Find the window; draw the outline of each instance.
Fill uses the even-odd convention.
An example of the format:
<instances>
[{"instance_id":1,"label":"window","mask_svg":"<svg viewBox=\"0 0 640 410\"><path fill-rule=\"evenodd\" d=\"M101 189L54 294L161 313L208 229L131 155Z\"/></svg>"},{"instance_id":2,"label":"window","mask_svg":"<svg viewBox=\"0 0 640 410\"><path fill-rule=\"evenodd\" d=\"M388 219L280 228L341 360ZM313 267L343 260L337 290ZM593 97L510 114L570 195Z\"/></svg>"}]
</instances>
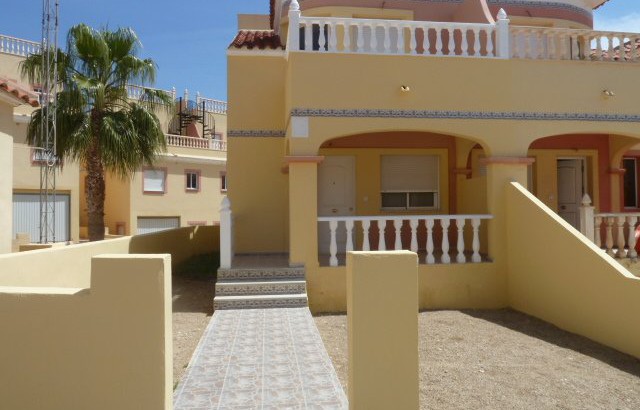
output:
<instances>
[{"instance_id":1,"label":"window","mask_svg":"<svg viewBox=\"0 0 640 410\"><path fill-rule=\"evenodd\" d=\"M637 158L623 158L623 167L625 171L623 179L624 193L624 208L638 208L637 193Z\"/></svg>"},{"instance_id":2,"label":"window","mask_svg":"<svg viewBox=\"0 0 640 410\"><path fill-rule=\"evenodd\" d=\"M220 175L221 192L226 192L227 190L227 183L226 172L221 172Z\"/></svg>"},{"instance_id":3,"label":"window","mask_svg":"<svg viewBox=\"0 0 640 410\"><path fill-rule=\"evenodd\" d=\"M185 186L187 191L192 191L196 192L200 190L200 171L196 170L185 170L186 181L186 185Z\"/></svg>"},{"instance_id":4,"label":"window","mask_svg":"<svg viewBox=\"0 0 640 410\"><path fill-rule=\"evenodd\" d=\"M439 208L439 200L438 196L439 182L438 172L439 166L439 157L434 155L426 156L409 156L394 155L381 157L381 208L386 209L394 209L398 210L420 208L435 209Z\"/></svg>"},{"instance_id":5,"label":"window","mask_svg":"<svg viewBox=\"0 0 640 410\"><path fill-rule=\"evenodd\" d=\"M143 172L143 191L146 193L166 193L166 170L162 169L145 169Z\"/></svg>"}]
</instances>

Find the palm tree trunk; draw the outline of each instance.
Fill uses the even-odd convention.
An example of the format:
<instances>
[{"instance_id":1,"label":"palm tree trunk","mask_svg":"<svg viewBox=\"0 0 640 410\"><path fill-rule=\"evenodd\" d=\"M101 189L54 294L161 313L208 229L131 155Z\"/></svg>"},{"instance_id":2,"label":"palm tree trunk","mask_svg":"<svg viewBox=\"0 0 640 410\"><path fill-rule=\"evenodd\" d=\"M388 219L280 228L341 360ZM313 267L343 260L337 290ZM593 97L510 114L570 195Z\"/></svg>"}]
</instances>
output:
<instances>
[{"instance_id":1,"label":"palm tree trunk","mask_svg":"<svg viewBox=\"0 0 640 410\"><path fill-rule=\"evenodd\" d=\"M105 187L104 174L104 170L101 159L97 138L94 138L86 163L87 174L86 191L86 197L88 217L88 233L90 241L103 240L105 232L104 219Z\"/></svg>"}]
</instances>

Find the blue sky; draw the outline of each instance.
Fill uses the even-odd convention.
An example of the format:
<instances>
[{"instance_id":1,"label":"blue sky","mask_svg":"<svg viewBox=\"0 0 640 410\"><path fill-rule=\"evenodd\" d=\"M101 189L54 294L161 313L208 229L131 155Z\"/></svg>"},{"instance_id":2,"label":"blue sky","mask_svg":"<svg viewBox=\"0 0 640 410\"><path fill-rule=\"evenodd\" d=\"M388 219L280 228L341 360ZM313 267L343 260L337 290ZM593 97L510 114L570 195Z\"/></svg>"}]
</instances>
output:
<instances>
[{"instance_id":1,"label":"blue sky","mask_svg":"<svg viewBox=\"0 0 640 410\"><path fill-rule=\"evenodd\" d=\"M107 26L111 28L129 26L135 29L143 44L143 56L153 58L158 64L157 87L167 89L175 86L180 94L185 88L211 98L226 99L226 49L237 31L237 13L268 13L269 0L184 0L178 1L156 0L60 0L61 45L69 27L82 22L95 27ZM16 37L39 41L41 18L41 0L10 0L3 2L2 11L4 16L12 16L3 20L0 33ZM612 0L596 12L596 28L606 30L640 32L640 0Z\"/></svg>"}]
</instances>

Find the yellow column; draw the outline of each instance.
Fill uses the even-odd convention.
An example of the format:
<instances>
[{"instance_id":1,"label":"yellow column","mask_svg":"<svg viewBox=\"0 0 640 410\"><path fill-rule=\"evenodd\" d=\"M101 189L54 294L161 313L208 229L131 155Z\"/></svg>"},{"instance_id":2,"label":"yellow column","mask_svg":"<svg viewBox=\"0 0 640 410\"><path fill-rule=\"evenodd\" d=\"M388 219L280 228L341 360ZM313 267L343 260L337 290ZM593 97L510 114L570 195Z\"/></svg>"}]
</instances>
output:
<instances>
[{"instance_id":1,"label":"yellow column","mask_svg":"<svg viewBox=\"0 0 640 410\"><path fill-rule=\"evenodd\" d=\"M9 135L0 132L0 175L2 175L0 178L0 254L5 253L10 253L12 250L12 185L13 179L12 175L13 169L13 138Z\"/></svg>"},{"instance_id":2,"label":"yellow column","mask_svg":"<svg viewBox=\"0 0 640 410\"><path fill-rule=\"evenodd\" d=\"M621 203L622 194L621 189L623 182L624 178L625 170L624 168L617 168L611 167L609 171L610 176L611 198L611 212L621 212L623 209L623 203Z\"/></svg>"},{"instance_id":3,"label":"yellow column","mask_svg":"<svg viewBox=\"0 0 640 410\"><path fill-rule=\"evenodd\" d=\"M307 266L318 265L317 217L317 171L318 163L322 161L323 157L315 156L295 156L285 157L289 171L289 248L290 252L289 259L290 264L303 264Z\"/></svg>"},{"instance_id":4,"label":"yellow column","mask_svg":"<svg viewBox=\"0 0 640 410\"><path fill-rule=\"evenodd\" d=\"M525 157L489 157L482 160L487 167L487 199L488 213L494 216L489 222L488 231L488 252L496 267L496 271L503 275L503 305L507 305L507 261L508 253L507 246L509 238L506 233L506 188L508 183L517 182L526 188L527 184L527 167L533 163L534 159ZM521 235L527 235L524 231Z\"/></svg>"},{"instance_id":5,"label":"yellow column","mask_svg":"<svg viewBox=\"0 0 640 410\"><path fill-rule=\"evenodd\" d=\"M349 252L347 256L347 302L349 369L348 395L350 410L402 409L414 410L419 408L418 308L417 254L407 251L392 251L388 252Z\"/></svg>"}]
</instances>

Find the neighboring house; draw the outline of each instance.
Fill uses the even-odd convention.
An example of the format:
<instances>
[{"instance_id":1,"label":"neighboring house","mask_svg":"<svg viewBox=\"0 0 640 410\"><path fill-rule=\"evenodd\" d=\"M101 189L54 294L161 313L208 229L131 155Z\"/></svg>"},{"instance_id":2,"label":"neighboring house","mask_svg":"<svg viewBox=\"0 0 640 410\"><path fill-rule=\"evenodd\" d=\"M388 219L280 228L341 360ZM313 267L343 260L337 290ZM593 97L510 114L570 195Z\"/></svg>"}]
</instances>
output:
<instances>
[{"instance_id":1,"label":"neighboring house","mask_svg":"<svg viewBox=\"0 0 640 410\"><path fill-rule=\"evenodd\" d=\"M182 226L216 224L219 220L219 205L226 188L226 102L201 97L198 93L190 99L188 92L177 98L175 90L167 91L176 102L175 107L157 113L162 126L166 130L168 150L158 158L153 169L145 167L126 180L107 175L106 183L105 224L111 234L130 235L150 232ZM26 144L26 130L33 107L25 103L21 106L14 108L8 130L0 130L14 137L13 238L19 233L28 232L32 242L39 242L39 204L40 166L36 151ZM64 163L56 179L56 241L78 241L86 237L87 221L84 188L85 173L76 163ZM33 94L33 87L20 81L19 64L28 54L39 50L39 43L0 35L0 80L6 79ZM128 87L130 98L139 98L141 88L133 85Z\"/></svg>"},{"instance_id":2,"label":"neighboring house","mask_svg":"<svg viewBox=\"0 0 640 410\"><path fill-rule=\"evenodd\" d=\"M574 227L580 226L579 211L584 194L590 195L597 212L616 213L639 210L638 185L640 146L639 63L640 34L593 31L592 9L606 1L582 0L530 1L494 0L423 1L323 0L288 1L272 0L270 16L240 18L240 31L228 49L229 85L229 197L232 214L235 253L287 253L290 265L305 265L310 306L317 310L344 310L344 252L351 249L418 249L421 261L457 275L435 277L433 282L442 286L430 293L421 284L423 306L504 306L508 247L504 185L517 180ZM459 290L448 300L442 288Z\"/></svg>"},{"instance_id":3,"label":"neighboring house","mask_svg":"<svg viewBox=\"0 0 640 410\"><path fill-rule=\"evenodd\" d=\"M17 233L28 234L28 242L40 242L40 197L39 193L42 158L39 151L28 145L26 141L27 127L33 111L38 105L39 97L32 86L21 79L19 64L28 54L39 50L39 43L0 35L0 88L21 97L19 103L3 106L4 115L0 127L0 131L13 136L13 183L12 214L13 224L11 235L15 242ZM79 166L73 163L61 163L56 174L55 219L55 242L79 241ZM14 252L18 244L14 243Z\"/></svg>"}]
</instances>

